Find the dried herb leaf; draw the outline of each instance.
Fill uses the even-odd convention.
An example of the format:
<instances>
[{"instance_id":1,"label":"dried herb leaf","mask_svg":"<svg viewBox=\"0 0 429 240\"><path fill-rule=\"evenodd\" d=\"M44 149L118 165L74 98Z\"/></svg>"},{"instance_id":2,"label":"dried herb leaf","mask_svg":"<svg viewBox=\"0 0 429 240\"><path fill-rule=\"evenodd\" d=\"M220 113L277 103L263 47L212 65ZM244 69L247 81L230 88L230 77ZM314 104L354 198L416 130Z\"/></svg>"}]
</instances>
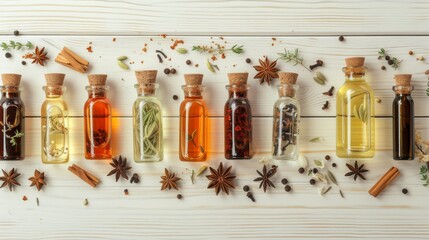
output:
<instances>
[{"instance_id":1,"label":"dried herb leaf","mask_svg":"<svg viewBox=\"0 0 429 240\"><path fill-rule=\"evenodd\" d=\"M335 177L332 172L328 170L327 173L327 175L330 181L336 185L338 186L338 183Z\"/></svg>"},{"instance_id":2,"label":"dried herb leaf","mask_svg":"<svg viewBox=\"0 0 429 240\"><path fill-rule=\"evenodd\" d=\"M208 70L214 73L217 71L214 69L218 69L217 65L213 65L209 60L208 58L206 63Z\"/></svg>"},{"instance_id":3,"label":"dried herb leaf","mask_svg":"<svg viewBox=\"0 0 429 240\"><path fill-rule=\"evenodd\" d=\"M324 163L322 161L318 160L314 160L314 162L315 166L320 168L324 168Z\"/></svg>"},{"instance_id":4,"label":"dried herb leaf","mask_svg":"<svg viewBox=\"0 0 429 240\"><path fill-rule=\"evenodd\" d=\"M315 137L309 140L309 141L313 143L320 143L324 142L324 141L323 137Z\"/></svg>"},{"instance_id":5,"label":"dried herb leaf","mask_svg":"<svg viewBox=\"0 0 429 240\"><path fill-rule=\"evenodd\" d=\"M317 180L326 184L328 183L328 182L326 178L323 174L319 173L315 173L317 174L314 174L314 176Z\"/></svg>"},{"instance_id":6,"label":"dried herb leaf","mask_svg":"<svg viewBox=\"0 0 429 240\"><path fill-rule=\"evenodd\" d=\"M332 187L330 186L326 187L328 186L323 186L320 191L320 194L323 195L324 195L330 191Z\"/></svg>"},{"instance_id":7,"label":"dried herb leaf","mask_svg":"<svg viewBox=\"0 0 429 240\"><path fill-rule=\"evenodd\" d=\"M345 198L343 192L339 189L340 196L343 198Z\"/></svg>"}]
</instances>

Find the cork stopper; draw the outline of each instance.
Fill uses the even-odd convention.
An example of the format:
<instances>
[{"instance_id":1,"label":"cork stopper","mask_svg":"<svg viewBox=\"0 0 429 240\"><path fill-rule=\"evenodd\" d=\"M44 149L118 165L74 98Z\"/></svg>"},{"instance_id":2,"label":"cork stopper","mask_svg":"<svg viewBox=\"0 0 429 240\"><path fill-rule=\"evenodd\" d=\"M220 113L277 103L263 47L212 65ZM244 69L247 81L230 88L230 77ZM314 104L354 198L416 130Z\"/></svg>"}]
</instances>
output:
<instances>
[{"instance_id":1,"label":"cork stopper","mask_svg":"<svg viewBox=\"0 0 429 240\"><path fill-rule=\"evenodd\" d=\"M47 73L49 74L45 74L46 85L49 86L62 86L64 82L65 74L59 73Z\"/></svg>"},{"instance_id":2,"label":"cork stopper","mask_svg":"<svg viewBox=\"0 0 429 240\"><path fill-rule=\"evenodd\" d=\"M106 85L107 77L107 75L105 74L91 74L89 75L88 76L89 84L92 86L102 86Z\"/></svg>"},{"instance_id":3,"label":"cork stopper","mask_svg":"<svg viewBox=\"0 0 429 240\"><path fill-rule=\"evenodd\" d=\"M231 85L247 85L248 73L228 73L228 78L230 86Z\"/></svg>"},{"instance_id":4,"label":"cork stopper","mask_svg":"<svg viewBox=\"0 0 429 240\"><path fill-rule=\"evenodd\" d=\"M185 82L186 85L202 85L203 74L184 74Z\"/></svg>"},{"instance_id":5,"label":"cork stopper","mask_svg":"<svg viewBox=\"0 0 429 240\"><path fill-rule=\"evenodd\" d=\"M137 90L138 93L153 94L155 93L155 87L157 72L157 70L144 70L142 71L135 71L136 78L138 83Z\"/></svg>"},{"instance_id":6,"label":"cork stopper","mask_svg":"<svg viewBox=\"0 0 429 240\"><path fill-rule=\"evenodd\" d=\"M298 78L298 74L297 73L289 72L279 72L278 75L279 75L280 83L283 84L296 84L297 78Z\"/></svg>"},{"instance_id":7,"label":"cork stopper","mask_svg":"<svg viewBox=\"0 0 429 240\"><path fill-rule=\"evenodd\" d=\"M363 67L364 65L365 58L363 57L352 57L350 58L346 58L345 60L347 68L348 67Z\"/></svg>"},{"instance_id":8,"label":"cork stopper","mask_svg":"<svg viewBox=\"0 0 429 240\"><path fill-rule=\"evenodd\" d=\"M395 81L397 86L404 86L406 87L411 85L411 81L412 75L410 74L396 74L394 77Z\"/></svg>"},{"instance_id":9,"label":"cork stopper","mask_svg":"<svg viewBox=\"0 0 429 240\"><path fill-rule=\"evenodd\" d=\"M1 74L2 78L3 86L7 86L18 87L20 84L21 79L21 75L19 74Z\"/></svg>"}]
</instances>

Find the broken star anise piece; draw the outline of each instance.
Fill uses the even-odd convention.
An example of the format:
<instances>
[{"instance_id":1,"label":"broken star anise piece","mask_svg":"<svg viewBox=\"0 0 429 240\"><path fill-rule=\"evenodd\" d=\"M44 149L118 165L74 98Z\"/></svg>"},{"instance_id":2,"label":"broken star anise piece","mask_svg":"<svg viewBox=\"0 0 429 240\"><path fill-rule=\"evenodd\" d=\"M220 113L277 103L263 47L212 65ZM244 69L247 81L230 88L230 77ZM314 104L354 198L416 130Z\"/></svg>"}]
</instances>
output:
<instances>
[{"instance_id":1,"label":"broken star anise piece","mask_svg":"<svg viewBox=\"0 0 429 240\"><path fill-rule=\"evenodd\" d=\"M231 169L232 171L232 166L230 166L225 169L224 168L222 161L218 166L217 170L210 167L211 176L210 174L206 176L210 181L207 188L209 189L211 188L215 188L216 195L217 195L222 191L228 195L229 195L229 190L230 188L234 189L235 188L234 184L234 180L236 176L232 174Z\"/></svg>"},{"instance_id":2,"label":"broken star anise piece","mask_svg":"<svg viewBox=\"0 0 429 240\"><path fill-rule=\"evenodd\" d=\"M35 186L39 192L45 184L46 185L45 179L44 172L41 172L36 169L34 173L34 176L27 179L31 181L31 183L30 187Z\"/></svg>"},{"instance_id":3,"label":"broken star anise piece","mask_svg":"<svg viewBox=\"0 0 429 240\"><path fill-rule=\"evenodd\" d=\"M267 168L265 164L262 171L262 174L260 171L256 170L260 177L259 177L253 180L256 182L260 182L259 188L262 188L262 186L265 193L269 187L271 187L275 188L275 186L271 180L269 179L273 176L274 176L277 170L277 166L275 165L272 166L270 170L267 170Z\"/></svg>"},{"instance_id":4,"label":"broken star anise piece","mask_svg":"<svg viewBox=\"0 0 429 240\"><path fill-rule=\"evenodd\" d=\"M12 191L14 186L15 185L20 186L21 184L15 179L21 175L21 174L17 172L18 171L14 168L12 168L12 170L8 173L4 170L2 168L3 175L0 179L3 183L0 187L1 188L8 186L10 191Z\"/></svg>"},{"instance_id":5,"label":"broken star anise piece","mask_svg":"<svg viewBox=\"0 0 429 240\"><path fill-rule=\"evenodd\" d=\"M360 166L358 166L358 162L356 160L353 167L352 165L346 163L346 165L350 170L350 172L346 173L345 176L354 176L354 181L356 181L358 177L359 177L364 180L366 180L366 178L361 174L368 171L368 170L363 168L364 166L364 164L363 164Z\"/></svg>"},{"instance_id":6,"label":"broken star anise piece","mask_svg":"<svg viewBox=\"0 0 429 240\"><path fill-rule=\"evenodd\" d=\"M167 189L167 187L170 191L173 187L176 190L178 190L177 182L181 180L181 178L177 177L176 177L174 172L170 173L166 167L165 170L165 174L160 178L163 179L159 182L162 183L161 190L162 191Z\"/></svg>"},{"instance_id":7,"label":"broken star anise piece","mask_svg":"<svg viewBox=\"0 0 429 240\"><path fill-rule=\"evenodd\" d=\"M259 79L261 85L265 82L269 85L273 79L278 78L278 73L276 73L280 70L276 67L277 60L273 61L275 62L270 62L268 58L266 57L265 56L265 60L259 59L260 66L254 66L254 69L258 72L254 77L255 79Z\"/></svg>"},{"instance_id":8,"label":"broken star anise piece","mask_svg":"<svg viewBox=\"0 0 429 240\"><path fill-rule=\"evenodd\" d=\"M50 59L47 56L48 53L44 51L45 49L45 47L39 50L39 47L36 47L35 52L30 55L29 58L33 60L32 63L33 64L35 63L40 65L43 66L44 66L44 62Z\"/></svg>"},{"instance_id":9,"label":"broken star anise piece","mask_svg":"<svg viewBox=\"0 0 429 240\"><path fill-rule=\"evenodd\" d=\"M118 181L121 176L127 180L128 180L128 178L127 171L131 169L132 167L127 166L127 160L126 158L122 158L121 154L118 159L112 158L112 162L110 164L114 169L109 172L107 176L111 176L111 175L115 174L116 179L116 183Z\"/></svg>"}]
</instances>

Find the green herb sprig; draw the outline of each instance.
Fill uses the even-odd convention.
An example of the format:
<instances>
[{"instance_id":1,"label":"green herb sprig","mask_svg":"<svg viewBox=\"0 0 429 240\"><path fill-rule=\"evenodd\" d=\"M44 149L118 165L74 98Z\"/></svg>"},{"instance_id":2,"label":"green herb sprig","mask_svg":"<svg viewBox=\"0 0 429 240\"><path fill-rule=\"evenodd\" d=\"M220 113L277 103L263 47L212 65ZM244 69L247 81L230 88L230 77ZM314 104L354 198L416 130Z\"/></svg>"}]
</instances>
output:
<instances>
[{"instance_id":1,"label":"green herb sprig","mask_svg":"<svg viewBox=\"0 0 429 240\"><path fill-rule=\"evenodd\" d=\"M420 167L420 173L419 171L421 182L422 180L422 184L423 186L427 186L429 185L428 168L428 167L424 165Z\"/></svg>"},{"instance_id":2,"label":"green herb sprig","mask_svg":"<svg viewBox=\"0 0 429 240\"><path fill-rule=\"evenodd\" d=\"M22 132L18 132L20 131L16 130L14 135L10 137L10 142L12 146L16 146L17 142L16 141L17 138L20 138L24 136L24 133Z\"/></svg>"},{"instance_id":3,"label":"green herb sprig","mask_svg":"<svg viewBox=\"0 0 429 240\"><path fill-rule=\"evenodd\" d=\"M232 47L228 49L224 49L221 45L216 45L217 47L215 48L207 46L194 46L192 47L192 51L196 51L200 53L221 54L222 54L228 51L231 51L237 54L240 54L244 52L243 45L240 46L237 44Z\"/></svg>"},{"instance_id":4,"label":"green herb sprig","mask_svg":"<svg viewBox=\"0 0 429 240\"><path fill-rule=\"evenodd\" d=\"M31 42L27 41L27 43L23 44L24 43L16 42L11 40L10 39L9 44L5 42L2 42L0 46L4 52L10 49L18 50L23 49L32 49L34 46Z\"/></svg>"},{"instance_id":5,"label":"green herb sprig","mask_svg":"<svg viewBox=\"0 0 429 240\"><path fill-rule=\"evenodd\" d=\"M389 65L395 69L395 70L399 68L399 64L403 61L401 60L399 60L395 57L391 57L387 54L385 49L383 48L381 48L378 53L379 55L378 59L383 59L383 58L387 61L388 65Z\"/></svg>"}]
</instances>

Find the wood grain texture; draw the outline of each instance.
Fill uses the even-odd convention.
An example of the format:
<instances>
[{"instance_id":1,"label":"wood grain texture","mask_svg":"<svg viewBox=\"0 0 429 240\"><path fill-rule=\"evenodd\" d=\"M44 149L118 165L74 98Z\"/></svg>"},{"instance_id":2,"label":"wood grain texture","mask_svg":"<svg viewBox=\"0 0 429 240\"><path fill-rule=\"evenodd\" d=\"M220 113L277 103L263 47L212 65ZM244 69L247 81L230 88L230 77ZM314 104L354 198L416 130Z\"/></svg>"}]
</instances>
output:
<instances>
[{"instance_id":1,"label":"wood grain texture","mask_svg":"<svg viewBox=\"0 0 429 240\"><path fill-rule=\"evenodd\" d=\"M362 34L371 35L398 34L427 35L429 31L428 2L423 0L401 1L377 1L365 0L353 2L341 0L323 1L316 0L294 1L233 1L227 0L202 2L197 0L182 1L178 0L157 0L141 1L137 0L115 1L94 0L89 2L83 1L60 0L54 2L47 0L39 1L24 0L10 2L0 1L0 34L11 34L16 28L27 34L104 35L146 35L165 33L171 35L257 35L351 35Z\"/></svg>"},{"instance_id":2,"label":"wood grain texture","mask_svg":"<svg viewBox=\"0 0 429 240\"><path fill-rule=\"evenodd\" d=\"M259 87L259 81L252 78L256 73L252 66L258 64L258 59L265 55L273 60L278 57L277 53L283 52L285 48L292 50L299 48L307 66L319 59L324 61L324 67L319 69L329 80L325 86L318 85L312 78L312 74L300 66L278 61L278 67L283 71L294 71L300 74L298 82L300 88L298 94L303 116L335 116L335 97L329 97L321 94L334 85L337 90L344 82L342 70L345 58L358 55L365 56L368 69L367 79L381 103L376 105L376 116L391 116L391 105L394 95L392 88L394 84L393 77L395 73L412 73L417 116L429 116L429 108L423 107L429 104L429 99L426 94L428 78L424 73L429 67L428 61L416 61L417 56L429 56L427 45L429 37L347 37L346 42L340 42L334 37L281 37L274 41L269 37L229 37L224 39L205 37L173 37L163 38L158 36L146 37L117 37L114 43L112 37L50 37L0 37L0 41L7 41L11 39L24 42L28 40L36 45L45 46L51 59L53 59L65 45L89 61L90 65L89 73L107 73L111 90L110 95L113 105L115 116L131 116L131 106L137 95L134 86L136 82L133 70L158 69L158 81L160 85L157 94L161 99L165 116L178 116L178 110L184 94L180 86L184 84L183 73L203 73L206 89L204 94L208 107L210 116L223 116L227 93L225 89L228 72L249 72L249 96L254 116L271 116L273 104L278 97L275 80L272 86L263 85ZM11 51L13 57L9 59L0 57L1 72L18 72L23 74L23 97L26 104L26 116L40 116L40 107L45 98L41 87L45 84L43 73L52 72L66 72L66 84L68 88L65 97L70 106L69 110L71 116L82 116L83 106L87 98L85 87L88 83L86 76L56 63L52 60L43 68L29 63L25 66L20 65L21 57L26 51ZM215 61L221 71L212 74L205 65L209 55L192 52L182 55L169 48L172 44L171 38L184 40L185 44L179 46L190 50L193 45L211 45L213 41L219 43L227 42L228 47L238 44L244 44L245 53L239 55L228 52L225 59ZM388 66L384 60L378 60L378 50L383 47L391 55L403 61L397 71L389 67L384 71L379 68L383 65ZM126 62L132 70L126 71L117 66L116 58L123 55L130 57ZM163 50L171 60L159 64L155 50ZM164 68L175 68L178 74L168 75L163 73ZM327 111L320 110L325 102L329 100L331 107ZM186 59L192 60L193 64L199 64L199 67L186 65ZM93 52L89 53L85 48L91 45ZM245 63L245 58L251 58L252 64ZM173 100L172 95L180 96L178 101ZM408 55L409 50L416 52L413 56ZM147 52L142 51L146 44Z\"/></svg>"}]
</instances>

